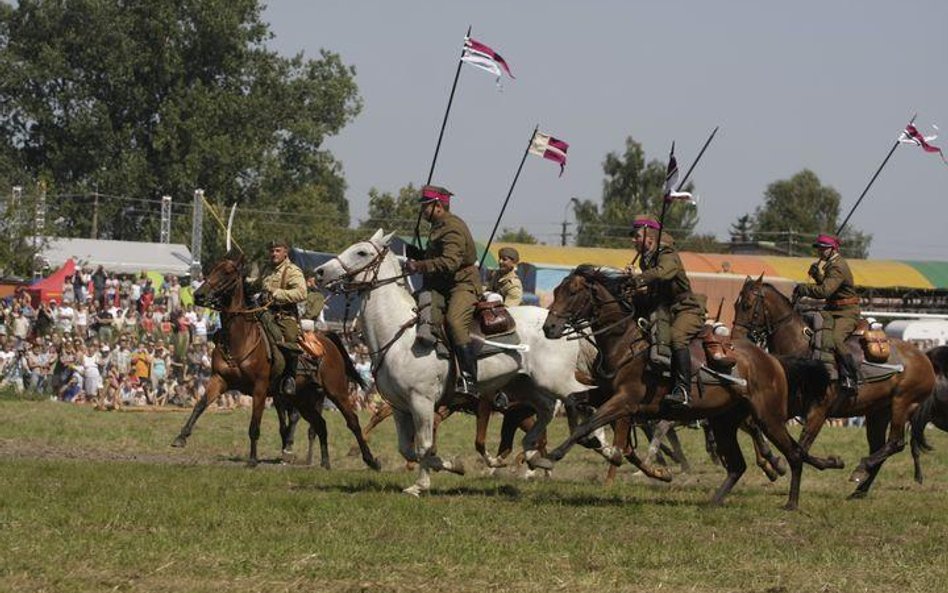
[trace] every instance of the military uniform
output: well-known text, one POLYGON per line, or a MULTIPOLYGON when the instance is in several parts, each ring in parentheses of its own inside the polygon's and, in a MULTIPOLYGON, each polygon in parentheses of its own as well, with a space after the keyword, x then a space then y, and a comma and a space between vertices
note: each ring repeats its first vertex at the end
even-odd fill
POLYGON ((825 328, 833 328, 822 333, 822 349, 834 351, 839 366, 841 386, 845 392, 854 390, 858 372, 845 344, 846 340, 854 331, 860 316, 859 298, 855 288, 854 277, 846 261, 838 252, 839 240, 829 235, 820 235, 813 246, 819 248, 833 248, 831 255, 823 261, 812 266, 809 273, 815 282, 799 285, 794 290, 795 296, 826 300, 826 306, 821 312, 825 328))
MULTIPOLYGON (((251 290, 268 292, 270 301, 267 312, 260 317, 266 330, 277 343, 284 355, 285 363, 282 373, 281 389, 285 395, 293 395, 295 391, 295 378, 298 356, 301 351, 297 343, 300 334, 299 315, 297 304, 305 300, 307 293, 306 283, 302 270, 287 258, 275 266, 267 265, 259 278, 247 280, 251 290)), ((274 240, 269 243, 269 248, 280 247, 289 249, 288 241, 274 240)))
POLYGON ((514 268, 507 273, 503 273, 502 270, 497 270, 492 273, 487 290, 501 295, 505 306, 510 307, 518 306, 522 304, 523 294, 523 288, 522 283, 514 268))
MULTIPOLYGON (((429 322, 437 326, 440 316, 436 313, 446 304, 445 322, 460 369, 457 391, 477 396, 477 355, 471 343, 471 328, 474 317, 474 308, 481 294, 480 275, 477 265, 477 251, 472 235, 463 220, 448 211, 452 192, 437 186, 423 186, 419 202, 425 210, 430 208, 431 227, 426 248, 422 251, 413 248, 409 249, 410 269, 421 273, 424 278, 424 292, 432 291, 442 298, 435 298, 431 294, 427 300, 424 294, 419 296, 419 308, 430 300, 430 314, 429 322), (437 204, 441 204, 442 210, 438 210, 437 204)), ((423 333, 419 327, 419 340, 423 333)), ((418 317, 424 316, 424 310, 418 317)))
POLYGON ((310 290, 307 295, 305 301, 305 306, 303 316, 304 319, 309 319, 317 322, 325 305, 325 296, 318 290, 310 290))
MULTIPOLYGON (((634 289, 647 288, 654 305, 668 307, 671 317, 672 374, 675 384, 671 400, 683 404, 687 403, 691 384, 691 358, 689 348, 690 342, 703 328, 707 313, 703 300, 692 292, 690 281, 671 238, 667 233, 662 233, 661 243, 657 248, 642 254, 639 263, 641 273, 632 278, 634 289)), ((633 224, 633 233, 643 228, 645 232, 657 231, 660 225, 650 218, 640 217, 633 224)))

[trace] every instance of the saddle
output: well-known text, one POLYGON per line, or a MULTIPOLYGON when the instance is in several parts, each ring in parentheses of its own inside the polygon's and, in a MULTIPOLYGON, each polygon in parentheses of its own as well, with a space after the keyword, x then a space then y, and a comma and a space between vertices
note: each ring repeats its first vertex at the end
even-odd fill
MULTIPOLYGON (((740 375, 735 369, 737 361, 734 354, 729 332, 724 324, 716 323, 712 325, 705 325, 696 337, 691 340, 689 346, 692 362, 692 381, 697 383, 700 391, 701 385, 715 385, 735 382, 731 379, 739 379, 740 375)), ((649 340, 648 363, 650 372, 670 379, 671 356, 670 337, 671 318, 668 310, 660 307, 650 314, 648 321, 640 320, 640 327, 645 330, 649 340)))
MULTIPOLYGON (((855 330, 846 340, 846 348, 853 358, 858 370, 858 383, 871 383, 886 380, 895 374, 903 372, 904 368, 900 355, 892 348, 888 338, 882 330, 871 330, 867 320, 861 318, 858 322, 855 330)), ((838 373, 834 352, 823 347, 823 337, 825 332, 832 331, 832 326, 825 324, 823 316, 816 312, 804 313, 803 318, 811 331, 810 342, 811 358, 823 362, 829 372, 831 380, 838 380, 838 373)))
MULTIPOLYGON (((471 329, 471 333, 479 347, 477 353, 479 359, 510 350, 485 343, 485 339, 496 344, 515 346, 521 343, 520 338, 516 331, 515 321, 501 300, 494 298, 475 303, 475 322, 471 329)), ((419 341, 435 347, 438 357, 448 359, 453 358, 442 309, 444 305, 443 298, 439 293, 432 291, 422 291, 417 294, 418 312, 417 322, 419 341)))

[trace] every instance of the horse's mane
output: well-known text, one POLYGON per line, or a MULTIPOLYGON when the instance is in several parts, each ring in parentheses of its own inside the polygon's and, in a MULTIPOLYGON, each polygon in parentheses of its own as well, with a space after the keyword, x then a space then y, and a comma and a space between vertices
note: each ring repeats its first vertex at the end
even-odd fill
POLYGON ((620 293, 623 285, 628 281, 628 276, 613 268, 604 267, 586 263, 578 266, 572 273, 587 280, 601 284, 611 293, 616 294, 620 293))

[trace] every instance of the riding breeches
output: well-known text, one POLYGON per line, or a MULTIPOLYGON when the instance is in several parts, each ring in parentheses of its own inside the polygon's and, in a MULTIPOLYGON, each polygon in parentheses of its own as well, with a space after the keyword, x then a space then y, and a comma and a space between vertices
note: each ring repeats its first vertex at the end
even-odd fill
POLYGON ((478 296, 466 286, 458 285, 453 288, 449 296, 445 321, 453 344, 458 347, 468 345, 471 340, 470 334, 474 316, 474 311, 478 296))
POLYGON ((676 305, 672 309, 673 319, 671 325, 671 344, 673 350, 688 348, 691 340, 700 332, 704 325, 704 319, 705 315, 702 307, 692 307, 676 305))
POLYGON ((841 356, 847 353, 845 343, 847 338, 855 331, 859 316, 858 309, 855 312, 846 310, 823 310, 820 313, 823 318, 824 328, 830 328, 830 331, 823 330, 821 337, 821 348, 826 351, 834 351, 841 356))

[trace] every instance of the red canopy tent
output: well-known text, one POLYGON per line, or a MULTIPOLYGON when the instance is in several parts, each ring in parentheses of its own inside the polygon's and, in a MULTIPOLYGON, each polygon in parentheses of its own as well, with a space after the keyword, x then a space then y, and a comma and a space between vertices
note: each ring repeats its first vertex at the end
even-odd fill
POLYGON ((26 291, 31 295, 32 303, 35 306, 42 302, 47 302, 51 300, 62 302, 63 293, 62 290, 66 278, 74 274, 76 267, 74 259, 68 259, 59 270, 47 277, 36 281, 32 284, 26 287, 26 291))

